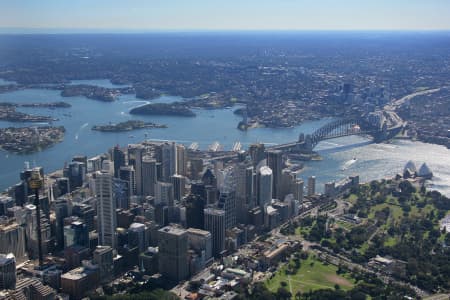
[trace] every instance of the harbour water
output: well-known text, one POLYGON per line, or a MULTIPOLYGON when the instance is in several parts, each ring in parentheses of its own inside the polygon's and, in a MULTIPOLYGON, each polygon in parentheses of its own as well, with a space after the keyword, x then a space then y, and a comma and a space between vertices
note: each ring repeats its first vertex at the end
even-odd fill
MULTIPOLYGON (((193 142, 197 142, 202 150, 217 140, 226 149, 230 149, 236 141, 240 141, 245 150, 253 142, 275 144, 296 141, 300 132, 309 133, 329 121, 328 119, 306 122, 299 126, 281 129, 265 128, 256 128, 246 132, 240 131, 236 127, 241 118, 233 113, 235 107, 217 110, 195 110, 197 116, 193 118, 164 116, 135 116, 128 113, 130 109, 149 102, 138 99, 133 95, 121 95, 117 101, 111 103, 92 100, 82 97, 61 97, 58 90, 29 89, 0 94, 0 102, 27 103, 64 101, 71 104, 72 108, 18 108, 18 110, 32 114, 50 115, 58 119, 52 125, 63 125, 67 129, 64 141, 41 152, 25 155, 17 155, 5 152, 0 152, 0 189, 4 189, 17 182, 25 161, 44 167, 45 171, 49 172, 62 168, 65 162, 69 162, 73 156, 81 154, 90 157, 107 151, 107 149, 117 144, 123 146, 130 143, 140 142, 146 139, 159 140, 172 140, 188 145, 193 142), (165 129, 145 129, 129 132, 107 133, 90 130, 93 125, 122 122, 131 119, 135 119, 167 125, 165 129)), ((323 160, 307 162, 305 168, 299 175, 305 179, 314 174, 317 178, 317 189, 321 191, 325 182, 342 179, 350 175, 360 174, 362 182, 394 175, 401 171, 408 160, 413 160, 419 165, 426 161, 436 176, 431 186, 450 196, 450 150, 441 146, 408 141, 395 141, 390 144, 372 144, 368 138, 357 136, 352 136, 323 142, 316 147, 323 160)), ((107 80, 81 80, 71 84, 89 84, 107 87, 122 87, 113 85, 107 80)), ((180 97, 163 96, 150 102, 166 103, 184 100, 180 97)), ((0 127, 23 126, 30 126, 30 123, 13 123, 1 121, 0 127)))

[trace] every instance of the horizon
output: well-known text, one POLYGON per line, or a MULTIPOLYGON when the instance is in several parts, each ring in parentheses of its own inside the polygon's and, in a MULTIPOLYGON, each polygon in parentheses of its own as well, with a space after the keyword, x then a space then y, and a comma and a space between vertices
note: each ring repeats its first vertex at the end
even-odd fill
POLYGON ((55 0, 44 0, 37 2, 30 0, 19 0, 1 4, 0 32, 20 32, 25 33, 44 32, 78 32, 82 33, 99 32, 121 32, 226 31, 399 31, 450 31, 450 2, 442 0, 398 0, 394 2, 387 0, 370 1, 346 0, 337 2, 332 0, 277 0, 250 0, 242 1, 232 0, 225 2, 214 0, 192 0, 188 2, 180 0, 152 1, 130 0, 125 3, 102 0, 79 0, 75 2, 63 2, 55 0))
POLYGON ((353 33, 384 34, 406 34, 417 33, 421 34, 446 33, 450 33, 450 29, 183 29, 117 29, 113 28, 109 29, 85 28, 81 29, 69 28, 0 28, 0 35, 87 35, 113 35, 128 34, 132 35, 147 34, 209 34, 213 33, 218 34, 266 34, 271 33, 294 34, 349 34, 353 33))

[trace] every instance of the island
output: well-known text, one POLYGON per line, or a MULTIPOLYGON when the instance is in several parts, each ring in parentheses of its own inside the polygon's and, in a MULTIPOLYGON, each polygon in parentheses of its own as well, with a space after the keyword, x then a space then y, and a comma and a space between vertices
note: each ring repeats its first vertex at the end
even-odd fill
POLYGON ((134 108, 130 110, 130 114, 149 115, 162 115, 173 116, 190 117, 194 117, 197 115, 184 104, 180 102, 175 102, 168 104, 162 103, 152 104, 148 104, 134 108))
POLYGON ((115 132, 130 131, 138 129, 149 128, 167 128, 167 125, 161 124, 157 124, 150 122, 146 122, 139 120, 129 120, 129 121, 117 123, 117 124, 100 125, 96 125, 91 128, 92 130, 104 132, 115 132))
POLYGON ((62 141, 65 133, 65 128, 62 126, 57 127, 51 126, 44 126, 40 127, 26 127, 18 128, 16 127, 0 128, 0 149, 17 154, 27 154, 37 152, 42 150, 62 141))

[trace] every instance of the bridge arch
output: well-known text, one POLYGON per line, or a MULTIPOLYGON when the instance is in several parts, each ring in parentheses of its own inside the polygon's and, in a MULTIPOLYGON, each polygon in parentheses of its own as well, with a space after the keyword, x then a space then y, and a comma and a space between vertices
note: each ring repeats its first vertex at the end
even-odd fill
POLYGON ((319 128, 312 133, 305 136, 304 134, 300 134, 299 139, 299 143, 304 143, 304 150, 312 151, 316 147, 318 143, 324 140, 336 138, 346 136, 364 134, 370 134, 372 135, 377 134, 382 131, 382 128, 377 128, 371 125, 362 118, 357 118, 353 119, 347 118, 345 119, 341 119, 330 122, 319 128))

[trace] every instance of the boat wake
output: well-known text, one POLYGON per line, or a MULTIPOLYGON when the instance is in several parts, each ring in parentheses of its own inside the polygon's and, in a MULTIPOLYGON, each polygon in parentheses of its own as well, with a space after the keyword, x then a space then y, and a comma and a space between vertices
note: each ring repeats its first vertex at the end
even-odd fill
POLYGON ((358 159, 354 158, 346 162, 342 165, 341 170, 344 171, 348 169, 354 164, 358 161, 356 160, 358 159))

